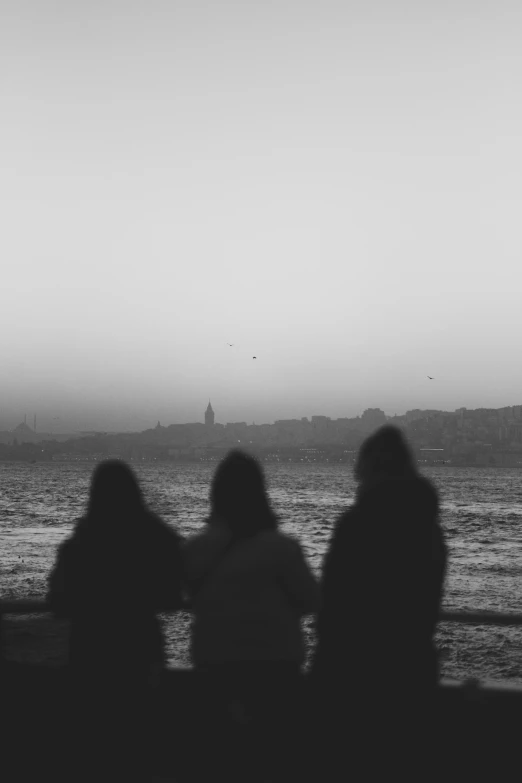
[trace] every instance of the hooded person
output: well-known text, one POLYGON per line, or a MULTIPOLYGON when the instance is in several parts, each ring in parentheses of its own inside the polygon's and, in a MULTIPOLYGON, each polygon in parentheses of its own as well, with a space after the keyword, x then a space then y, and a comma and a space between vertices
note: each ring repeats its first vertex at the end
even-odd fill
MULTIPOLYGON (((78 733, 90 733, 96 727, 99 747, 110 748, 114 759, 118 735, 124 744, 137 747, 143 740, 145 707, 149 684, 165 664, 163 633, 157 612, 178 610, 182 605, 182 561, 180 536, 146 508, 137 480, 131 470, 124 462, 110 460, 99 465, 93 473, 87 512, 77 523, 72 534, 59 548, 55 565, 49 579, 48 604, 56 616, 70 619, 69 660, 73 699, 71 708, 77 721, 78 733)), ((81 744, 81 753, 87 766, 93 762, 86 745, 81 744)), ((128 753, 129 766, 133 757, 128 753)))
POLYGON ((72 534, 59 548, 57 560, 49 581, 48 604, 57 616, 71 618, 69 659, 72 666, 90 669, 130 668, 136 672, 164 662, 163 636, 157 615, 159 611, 178 610, 182 604, 182 578, 181 537, 146 508, 138 483, 131 470, 125 463, 113 460, 102 463, 93 474, 87 513, 77 524, 72 534))
POLYGON ((438 519, 438 496, 431 483, 418 473, 411 453, 400 431, 388 424, 368 438, 360 449, 355 471, 358 487, 355 504, 337 520, 324 563, 322 577, 322 603, 317 622, 317 644, 312 672, 322 699, 322 707, 331 717, 341 704, 346 721, 357 728, 359 739, 395 737, 387 746, 400 755, 402 746, 398 736, 405 737, 429 712, 438 678, 437 655, 433 638, 439 614, 446 563, 446 549, 438 519), (408 716, 402 723, 400 715, 408 716))
MULTIPOLYGON (((191 656, 196 668, 207 671, 219 686, 216 700, 235 705, 236 713, 255 726, 254 734, 266 750, 247 754, 249 759, 266 757, 282 738, 285 710, 305 656, 304 640, 301 625, 303 615, 317 611, 319 604, 319 587, 307 563, 299 543, 278 530, 278 521, 270 506, 261 468, 254 458, 234 450, 218 466, 211 486, 211 512, 204 530, 187 541, 184 549, 186 582, 193 610, 191 656)), ((238 778, 255 780, 254 770, 239 767, 238 778)))
POLYGON ((266 662, 292 666, 298 669, 304 661, 305 653, 300 621, 303 615, 318 610, 319 590, 298 542, 278 531, 277 517, 271 509, 266 493, 262 471, 254 458, 235 450, 225 458, 217 469, 211 488, 211 513, 205 530, 187 541, 184 548, 185 572, 194 618, 192 630, 191 651, 192 660, 198 668, 216 664, 242 662, 266 662))

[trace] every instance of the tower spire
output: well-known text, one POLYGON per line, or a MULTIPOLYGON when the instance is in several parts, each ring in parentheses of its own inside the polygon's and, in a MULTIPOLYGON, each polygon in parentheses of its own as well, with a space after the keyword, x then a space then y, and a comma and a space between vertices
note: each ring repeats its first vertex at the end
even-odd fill
POLYGON ((210 398, 209 401, 205 414, 205 425, 211 426, 214 425, 214 417, 215 415, 211 405, 210 398))

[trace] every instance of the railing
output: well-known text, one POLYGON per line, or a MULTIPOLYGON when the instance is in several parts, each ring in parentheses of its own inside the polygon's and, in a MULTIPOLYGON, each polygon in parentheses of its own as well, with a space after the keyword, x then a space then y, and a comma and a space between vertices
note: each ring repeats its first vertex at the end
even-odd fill
MULTIPOLYGON (((522 705, 522 685, 511 682, 480 680, 473 678, 462 680, 442 678, 439 683, 441 690, 448 694, 456 691, 474 693, 479 693, 487 697, 515 700, 522 705)), ((522 614, 494 612, 466 612, 442 611, 439 616, 439 623, 450 623, 470 625, 522 626, 522 614)), ((29 599, 8 600, 0 601, 0 619, 5 615, 47 614, 52 611, 44 600, 29 599)), ((172 674, 182 671, 191 667, 178 666, 171 670, 172 674)), ((181 610, 191 611, 187 603, 181 610)))
MULTIPOLYGON (((439 623, 457 623, 469 625, 522 626, 522 614, 494 612, 466 612, 442 611, 439 616, 439 623)), ((19 599, 11 601, 0 601, 0 614, 7 614, 16 615, 48 613, 52 611, 43 600, 30 600, 19 599)), ((184 610, 190 611, 189 605, 185 605, 184 610)))

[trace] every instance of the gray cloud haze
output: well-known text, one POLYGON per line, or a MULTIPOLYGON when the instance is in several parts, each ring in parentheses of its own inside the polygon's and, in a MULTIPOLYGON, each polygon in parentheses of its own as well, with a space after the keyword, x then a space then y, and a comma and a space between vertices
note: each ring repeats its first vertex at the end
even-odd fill
POLYGON ((373 405, 399 414, 409 408, 498 407, 522 402, 521 215, 522 211, 521 6, 506 2, 206 2, 4 2, 0 38, 1 107, 0 186, 0 284, 1 427, 37 412, 42 429, 60 415, 64 427, 142 428, 153 424, 200 420, 210 396, 218 421, 269 421, 287 416, 354 415, 373 405))

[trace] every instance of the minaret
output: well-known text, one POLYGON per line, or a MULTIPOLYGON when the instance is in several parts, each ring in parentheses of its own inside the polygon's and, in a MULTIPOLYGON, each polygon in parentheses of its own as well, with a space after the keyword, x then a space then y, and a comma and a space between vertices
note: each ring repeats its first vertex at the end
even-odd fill
POLYGON ((213 426, 214 424, 214 412, 211 405, 210 400, 209 401, 205 414, 205 425, 209 426, 213 426))

